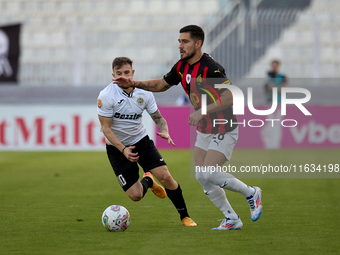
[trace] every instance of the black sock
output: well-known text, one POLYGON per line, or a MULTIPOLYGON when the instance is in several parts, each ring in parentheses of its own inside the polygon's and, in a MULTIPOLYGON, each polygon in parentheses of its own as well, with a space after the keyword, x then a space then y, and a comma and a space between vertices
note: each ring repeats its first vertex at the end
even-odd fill
POLYGON ((143 198, 146 193, 148 189, 148 188, 152 187, 153 183, 153 180, 149 177, 145 177, 140 181, 143 187, 143 198))
POLYGON ((183 195, 182 196, 182 191, 179 184, 178 183, 178 188, 175 190, 171 190, 165 189, 167 194, 167 195, 174 205, 180 215, 181 220, 186 217, 189 217, 183 195))

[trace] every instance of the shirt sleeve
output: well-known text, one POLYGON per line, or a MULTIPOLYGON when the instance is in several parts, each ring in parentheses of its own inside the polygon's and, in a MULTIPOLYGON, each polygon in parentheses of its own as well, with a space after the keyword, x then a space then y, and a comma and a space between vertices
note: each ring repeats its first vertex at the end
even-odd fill
POLYGON ((156 112, 158 109, 153 93, 149 92, 148 99, 146 105, 146 110, 148 113, 150 115, 156 112))
POLYGON ((220 66, 216 66, 215 68, 209 69, 207 76, 208 77, 210 77, 207 79, 207 83, 211 86, 220 94, 224 91, 228 89, 225 88, 215 88, 215 84, 221 84, 230 85, 231 83, 231 82, 226 75, 225 72, 224 68, 220 66))
POLYGON ((113 117, 113 102, 110 101, 106 94, 104 94, 101 92, 98 97, 97 102, 97 112, 99 116, 106 117, 113 117))
POLYGON ((168 73, 163 76, 164 80, 170 85, 178 85, 178 84, 181 80, 177 72, 177 68, 178 62, 177 62, 168 73))

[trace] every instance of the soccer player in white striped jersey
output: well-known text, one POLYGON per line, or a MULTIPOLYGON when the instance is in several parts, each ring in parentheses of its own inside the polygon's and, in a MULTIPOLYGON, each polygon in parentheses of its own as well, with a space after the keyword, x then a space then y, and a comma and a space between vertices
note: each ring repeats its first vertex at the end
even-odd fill
MULTIPOLYGON (((195 226, 197 225, 189 216, 180 185, 173 179, 164 160, 147 134, 142 122, 142 113, 145 109, 156 124, 160 132, 155 134, 167 140, 169 144, 175 145, 169 134, 167 122, 162 116, 157 107, 153 94, 150 92, 136 88, 122 88, 119 84, 110 83, 105 89, 100 92, 98 99, 98 105, 97 110, 102 131, 107 141, 106 149, 109 160, 120 184, 128 196, 134 201, 142 200, 149 187, 154 194, 160 198, 168 196, 176 208, 184 226, 195 226), (143 168, 144 172, 143 179, 139 182, 139 169, 138 164, 143 168), (152 175, 154 175, 165 188, 165 189, 155 181, 152 175)), ((134 72, 132 68, 132 61, 126 57, 119 57, 114 59, 112 66, 114 78, 120 77, 133 78, 134 72)))

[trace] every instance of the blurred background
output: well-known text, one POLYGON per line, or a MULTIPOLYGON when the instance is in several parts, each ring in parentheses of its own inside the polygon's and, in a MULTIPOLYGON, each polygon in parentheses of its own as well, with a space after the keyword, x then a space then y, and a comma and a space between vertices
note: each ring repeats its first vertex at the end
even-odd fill
MULTIPOLYGON (((309 105, 336 106, 340 105, 339 93, 340 61, 340 5, 339 0, 141 0, 0 0, 0 106, 1 104, 0 120, 11 106, 41 104, 71 105, 80 104, 95 105, 99 91, 111 82, 111 62, 117 56, 127 56, 134 60, 135 80, 143 80, 163 77, 179 59, 178 42, 179 28, 189 24, 198 24, 204 29, 206 36, 203 51, 212 55, 225 69, 230 80, 245 91, 247 87, 254 87, 254 105, 266 105, 266 95, 263 88, 273 59, 281 60, 280 70, 288 79, 288 86, 308 88, 312 95, 309 105)), ((187 105, 187 99, 180 85, 170 89, 165 93, 155 93, 157 103, 161 106, 187 105)), ((3 132, 10 124, 2 124, 3 132)), ((29 130, 27 122, 22 128, 29 130)))
MULTIPOLYGON (((282 63, 282 72, 291 78, 339 78, 340 56, 340 3, 335 0, 213 0, 106 0, 102 1, 86 0, 52 0, 48 1, 38 0, 0 0, 0 27, 20 23, 19 42, 20 54, 16 80, 20 87, 66 87, 103 87, 111 81, 111 64, 114 57, 127 56, 133 59, 136 72, 135 79, 142 80, 162 77, 179 58, 178 45, 178 30, 188 24, 197 24, 205 28, 206 38, 203 50, 211 55, 225 67, 227 75, 233 83, 239 78, 264 78, 272 59, 280 59, 282 63)), ((173 90, 166 96, 170 99, 161 103, 171 104, 181 90, 173 90)))

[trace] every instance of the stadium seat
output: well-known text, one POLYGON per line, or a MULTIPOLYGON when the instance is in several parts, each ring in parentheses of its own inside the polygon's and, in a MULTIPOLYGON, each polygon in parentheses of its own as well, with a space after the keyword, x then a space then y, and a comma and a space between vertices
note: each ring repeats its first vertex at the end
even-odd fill
POLYGON ((338 1, 330 0, 314 0, 309 9, 300 13, 296 20, 295 24, 288 28, 284 32, 277 42, 272 45, 251 69, 246 77, 261 77, 265 74, 265 70, 269 68, 269 64, 272 59, 277 58, 281 60, 283 64, 282 69, 285 69, 287 75, 292 78, 296 77, 301 78, 315 77, 315 68, 319 66, 319 73, 321 78, 336 78, 340 77, 340 73, 336 71, 339 66, 340 30, 340 19, 338 15, 340 7, 338 1))

